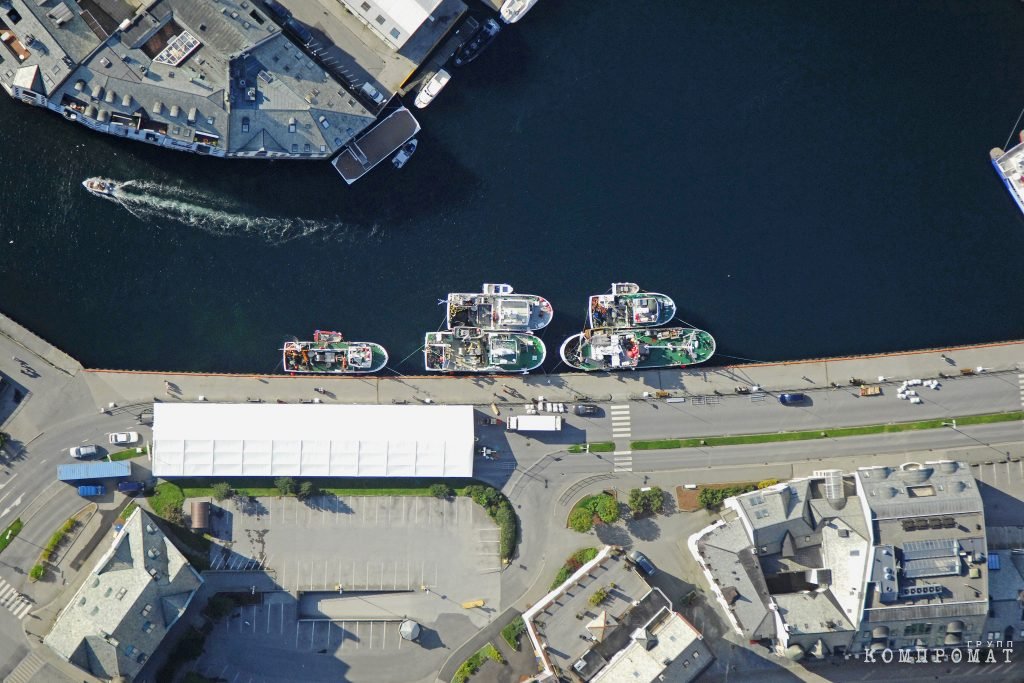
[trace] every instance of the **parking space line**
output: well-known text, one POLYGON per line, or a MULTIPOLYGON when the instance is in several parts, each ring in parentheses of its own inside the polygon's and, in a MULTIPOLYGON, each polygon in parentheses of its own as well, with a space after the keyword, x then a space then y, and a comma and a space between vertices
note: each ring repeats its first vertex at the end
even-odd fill
POLYGON ((314 648, 314 643, 316 626, 317 622, 313 620, 312 625, 310 643, 310 650, 312 651, 314 648))
POLYGON ((312 589, 314 584, 313 583, 313 563, 311 560, 310 567, 310 574, 309 585, 310 589, 312 589))
POLYGON ((394 563, 394 577, 392 587, 393 590, 397 590, 398 586, 397 581, 398 581, 397 576, 398 570, 397 568, 398 564, 397 559, 394 563))
POLYGON ((330 647, 331 632, 332 622, 328 621, 327 647, 328 651, 330 647))
POLYGON ((368 643, 369 643, 368 647, 372 649, 373 633, 373 621, 371 621, 370 624, 370 635, 368 643))
POLYGON ((356 626, 355 641, 356 641, 357 649, 361 649, 361 641, 359 637, 359 626, 360 622, 356 621, 358 622, 355 622, 356 626))
POLYGON ((327 578, 328 574, 328 564, 329 560, 325 559, 324 582, 324 586, 326 589, 330 585, 327 578))
POLYGON ((295 645, 295 649, 298 650, 298 643, 300 627, 301 622, 296 621, 296 632, 295 645))

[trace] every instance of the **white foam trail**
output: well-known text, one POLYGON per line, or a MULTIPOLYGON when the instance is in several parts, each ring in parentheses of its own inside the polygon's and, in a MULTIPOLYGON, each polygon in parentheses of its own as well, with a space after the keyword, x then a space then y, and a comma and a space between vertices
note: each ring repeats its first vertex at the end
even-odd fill
POLYGON ((119 183, 116 195, 102 197, 120 205, 142 221, 168 219, 220 236, 252 235, 260 237, 273 244, 279 244, 316 235, 324 239, 345 240, 361 237, 379 238, 383 236, 381 226, 375 224, 370 231, 358 231, 343 223, 302 218, 285 218, 247 215, 241 207, 224 206, 224 202, 196 190, 144 180, 130 180, 119 183))

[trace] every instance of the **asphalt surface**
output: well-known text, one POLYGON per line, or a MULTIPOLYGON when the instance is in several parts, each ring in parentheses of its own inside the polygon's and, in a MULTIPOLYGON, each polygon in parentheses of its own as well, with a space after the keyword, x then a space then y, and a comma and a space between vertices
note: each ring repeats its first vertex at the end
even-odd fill
MULTIPOLYGON (((629 449, 631 440, 818 429, 1016 410, 1021 409, 1022 381, 1016 361, 1024 348, 1014 345, 956 351, 957 367, 991 366, 996 371, 947 379, 938 391, 916 387, 924 403, 916 405, 895 398, 895 385, 887 383, 882 396, 861 398, 852 387, 827 388, 832 380, 855 375, 874 380, 876 374, 934 377, 941 370, 955 372, 935 353, 740 368, 628 375, 448 380, 414 378, 329 383, 328 400, 389 403, 425 400, 478 403, 481 418, 494 401, 504 417, 523 411, 521 401, 542 394, 560 401, 582 394, 602 399, 598 416, 584 419, 567 413, 565 430, 552 434, 513 434, 498 426, 478 426, 479 441, 498 450, 497 460, 476 460, 476 476, 515 492, 524 531, 516 568, 502 574, 502 602, 510 605, 547 580, 548 555, 562 557, 566 538, 551 518, 552 501, 575 481, 602 474, 638 477, 686 469, 689 480, 715 481, 729 465, 791 466, 841 456, 853 466, 870 455, 933 450, 942 457, 957 457, 958 449, 990 452, 993 463, 1022 457, 1024 430, 1019 422, 800 442, 642 452, 629 449), (614 440, 619 453, 567 454, 568 444, 614 440), (810 400, 800 407, 780 406, 773 393, 793 389, 807 392, 810 400), (758 383, 772 390, 763 397, 731 393, 735 385, 758 383), (671 391, 673 402, 654 396, 656 389, 671 391)), ((92 443, 107 447, 107 432, 134 430, 150 435, 138 420, 152 400, 189 400, 205 394, 210 400, 300 400, 324 379, 311 379, 170 375, 183 388, 180 394, 164 395, 164 375, 152 373, 125 374, 86 372, 73 360, 5 320, 0 321, 0 371, 29 394, 2 426, 11 436, 0 470, 0 530, 20 515, 26 527, 0 557, 0 577, 20 591, 28 591, 26 573, 53 530, 85 505, 72 486, 55 482, 55 465, 71 461, 67 448, 92 443)), ((5 675, 21 660, 29 645, 17 618, 0 609, 0 677, 5 675)), ((115 508, 120 498, 109 493, 100 508, 115 508)))

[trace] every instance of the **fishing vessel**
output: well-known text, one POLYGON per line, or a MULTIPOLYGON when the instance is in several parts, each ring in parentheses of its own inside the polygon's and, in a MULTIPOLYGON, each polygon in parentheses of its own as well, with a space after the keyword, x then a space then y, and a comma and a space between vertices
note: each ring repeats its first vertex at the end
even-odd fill
POLYGON ((98 196, 115 196, 118 186, 116 182, 112 180, 96 177, 91 177, 82 182, 83 187, 91 193, 98 196))
POLYGON ((474 373, 502 372, 507 373, 526 373, 540 366, 546 357, 546 348, 542 341, 530 333, 485 331, 478 328, 461 327, 451 331, 430 332, 425 335, 424 349, 425 369, 431 372, 474 373))
POLYGON ((613 283, 610 293, 590 296, 587 320, 588 327, 593 329, 612 328, 654 327, 669 323, 675 315, 676 309, 674 301, 666 295, 658 293, 643 292, 636 283, 613 283))
POLYGON ((1017 206, 1024 214, 1024 130, 1020 135, 1021 143, 1005 152, 1000 148, 993 148, 990 152, 991 162, 997 173, 1003 181, 1017 206))
POLYGON ((517 22, 536 4, 537 0, 506 0, 502 5, 500 9, 500 16, 505 23, 510 24, 517 22))
POLYGON ((467 42, 461 45, 457 50, 454 57, 454 65, 459 66, 467 64, 477 58, 493 40, 500 30, 501 26, 495 19, 489 18, 484 24, 482 28, 467 42))
POLYGON ((283 350, 283 367, 287 373, 321 374, 359 374, 377 372, 384 368, 388 360, 388 354, 380 344, 365 342, 345 341, 341 332, 316 330, 313 341, 286 341, 283 350))
POLYGON ((447 328, 452 329, 460 327, 474 327, 486 330, 527 332, 542 329, 550 323, 553 316, 552 305, 544 297, 528 294, 515 294, 511 285, 484 283, 481 293, 449 293, 447 299, 447 328))
POLYGON ((715 352, 715 339, 706 331, 690 328, 663 328, 654 330, 638 328, 629 329, 586 330, 565 340, 560 349, 561 358, 568 366, 585 371, 640 369, 667 367, 683 367, 701 363, 709 359, 715 352))

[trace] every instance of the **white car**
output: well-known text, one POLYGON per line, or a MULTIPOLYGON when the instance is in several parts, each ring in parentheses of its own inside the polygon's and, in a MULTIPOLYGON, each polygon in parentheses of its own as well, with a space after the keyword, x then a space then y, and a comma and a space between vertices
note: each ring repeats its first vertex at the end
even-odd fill
POLYGON ((136 432, 121 432, 117 433, 111 433, 108 435, 110 444, 121 445, 126 445, 134 443, 139 440, 139 434, 136 432))

